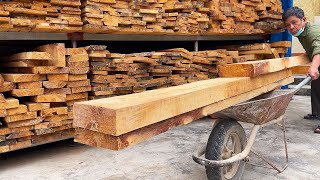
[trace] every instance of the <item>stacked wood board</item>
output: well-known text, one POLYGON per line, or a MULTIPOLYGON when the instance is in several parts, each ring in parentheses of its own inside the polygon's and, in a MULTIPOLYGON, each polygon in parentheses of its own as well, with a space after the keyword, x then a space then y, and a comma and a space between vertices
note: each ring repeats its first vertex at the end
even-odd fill
POLYGON ((105 46, 94 45, 86 47, 90 58, 90 64, 91 70, 89 75, 91 82, 92 90, 89 95, 89 99, 105 98, 117 95, 121 95, 141 92, 147 90, 157 89, 166 87, 179 85, 191 82, 217 77, 217 64, 223 64, 232 63, 233 61, 232 57, 226 53, 229 52, 223 49, 194 52, 190 52, 182 48, 169 49, 156 52, 148 52, 129 54, 125 54, 111 53, 107 51, 105 46))
POLYGON ((281 21, 282 5, 280 0, 244 0, 240 2, 236 0, 213 0, 205 2, 202 0, 187 0, 183 1, 173 0, 151 0, 147 1, 143 0, 83 0, 81 3, 80 0, 44 0, 40 1, 34 0, 8 0, 4 1, 0 1, 0 31, 32 32, 76 32, 105 33, 116 32, 120 33, 161 34, 245 34, 268 33, 283 30, 283 24, 281 21))
POLYGON ((42 1, 30 0, 11 0, 7 1, 0 1, 0 20, 1 18, 0 27, 0 31, 29 32, 29 31, 38 32, 81 32, 83 23, 81 20, 81 11, 80 7, 81 5, 80 0, 46 0, 42 1))
POLYGON ((285 58, 271 59, 267 61, 263 60, 258 61, 254 61, 242 63, 231 64, 222 66, 218 66, 219 72, 219 76, 222 77, 254 77, 259 76, 263 74, 275 72, 288 68, 292 68, 296 66, 304 65, 309 63, 310 61, 306 55, 302 56, 298 56, 285 58))
POLYGON ((97 33, 119 32, 126 33, 138 33, 142 34, 146 33, 179 34, 227 34, 231 33, 241 34, 260 33, 278 31, 283 29, 283 24, 281 21, 282 5, 280 0, 246 0, 239 2, 235 0, 213 0, 205 2, 201 0, 188 0, 184 1, 172 0, 156 0, 146 1, 140 0, 136 1, 114 0, 84 0, 82 6, 82 20, 84 24, 83 29, 84 32, 97 33))
POLYGON ((32 52, 22 52, 2 59, 0 64, 3 79, 5 80, 1 92, 6 91, 5 96, 6 98, 2 105, 2 111, 5 113, 0 120, 4 125, 0 127, 0 135, 6 138, 0 144, 0 152, 4 152, 39 144, 70 138, 74 137, 74 130, 72 126, 73 119, 72 108, 74 102, 87 100, 87 92, 91 89, 89 80, 86 75, 89 70, 88 54, 84 48, 67 49, 61 44, 51 44, 38 47, 32 52))
POLYGON ((213 0, 205 2, 202 0, 188 0, 184 1, 172 0, 151 0, 147 1, 141 0, 130 1, 126 0, 82 0, 50 0, 8 0, 0 2, 0 30, 4 31, 27 32, 31 31, 38 32, 77 32, 104 33, 117 32, 121 33, 158 34, 245 34, 273 32, 283 30, 283 24, 281 21, 282 5, 280 0, 244 0, 240 2, 233 0, 213 0))
MULTIPOLYGON (((128 54, 110 53, 106 46, 94 45, 81 48, 65 48, 64 43, 45 45, 35 48, 34 51, 17 53, 7 57, 3 57, 0 62, 0 120, 1 124, 0 129, 0 152, 8 151, 63 139, 73 137, 74 130, 72 126, 74 103, 94 99, 116 96, 126 98, 126 96, 118 96, 173 86, 183 85, 187 83, 214 78, 218 76, 218 66, 239 62, 247 61, 245 55, 240 55, 239 47, 230 50, 221 49, 191 52, 181 48, 170 49, 154 52, 147 52, 128 54)), ((164 122, 152 122, 156 124, 143 125, 140 131, 133 130, 114 137, 119 138, 129 138, 138 133, 146 133, 140 140, 134 139, 135 143, 180 124, 184 124, 202 117, 212 111, 209 107, 201 110, 193 110, 183 114, 164 122), (161 130, 155 131, 153 126, 162 126, 161 130)), ((238 102, 259 93, 264 92, 282 84, 290 83, 289 75, 281 74, 279 79, 275 80, 253 90, 247 95, 243 94, 243 98, 234 98, 238 102)), ((250 76, 258 76, 267 72, 256 70, 260 67, 266 68, 263 63, 252 61, 243 66, 247 69, 261 74, 250 74, 250 76)), ((281 60, 287 62, 279 66, 285 69, 303 63, 306 59, 294 59, 293 61, 281 60)), ((88 134, 97 133, 78 128, 78 138, 88 134)), ((278 60, 268 60, 269 66, 279 64, 278 60)), ((256 47, 265 46, 265 44, 255 44, 247 47, 256 47)), ((279 42, 276 46, 277 48, 285 42, 279 42)), ((272 72, 282 70, 274 68, 272 72)), ((122 143, 120 149, 125 147, 122 143)), ((216 85, 221 85, 220 80, 216 85)), ((226 104, 232 104, 232 100, 226 104)), ((222 104, 221 108, 226 107, 222 104)))
POLYGON ((89 71, 89 57, 87 52, 85 48, 66 48, 66 58, 67 66, 69 69, 69 74, 65 74, 67 75, 67 81, 66 88, 69 92, 66 96, 66 104, 68 108, 68 119, 73 119, 73 105, 75 102, 84 101, 88 100, 88 91, 91 91, 90 78, 89 80, 87 75, 89 71))
POLYGON ((243 45, 235 45, 220 47, 226 49, 230 52, 230 50, 233 54, 231 55, 234 57, 237 57, 233 59, 235 63, 238 62, 253 61, 267 59, 280 58, 284 57, 287 52, 288 52, 288 48, 292 46, 290 41, 278 41, 280 42, 268 43, 258 43, 243 45))
MULTIPOLYGON (((219 78, 201 81, 168 88, 128 95, 101 99, 77 103, 74 106, 74 125, 76 129, 75 141, 96 147, 101 147, 115 150, 119 150, 137 143, 167 130, 180 124, 185 124, 204 116, 208 115, 240 102, 239 100, 247 100, 252 98, 277 86, 293 82, 291 67, 303 64, 309 59, 305 56, 303 57, 294 57, 289 60, 285 59, 273 59, 256 62, 246 62, 254 68, 243 68, 244 71, 248 71, 243 77, 235 78, 219 78), (254 70, 260 68, 260 72, 254 70), (253 71, 258 73, 249 73, 253 71)), ((227 66, 232 66, 237 64, 224 65, 227 66)), ((234 69, 228 71, 232 74, 234 69)), ((237 72, 233 76, 238 77, 237 72)))

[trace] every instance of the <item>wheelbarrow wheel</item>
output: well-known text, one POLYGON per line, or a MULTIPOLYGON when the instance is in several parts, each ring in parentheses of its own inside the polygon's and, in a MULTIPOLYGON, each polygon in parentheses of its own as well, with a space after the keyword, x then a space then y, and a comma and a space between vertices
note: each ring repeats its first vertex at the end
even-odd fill
MULTIPOLYGON (((227 159, 233 156, 242 152, 246 145, 247 140, 246 135, 243 128, 237 121, 230 119, 223 119, 215 126, 210 135, 208 140, 205 157, 210 160, 222 160, 227 159)), ((241 179, 243 172, 245 168, 245 161, 240 161, 230 164, 229 166, 221 167, 206 167, 206 173, 209 180, 236 180, 241 179)))

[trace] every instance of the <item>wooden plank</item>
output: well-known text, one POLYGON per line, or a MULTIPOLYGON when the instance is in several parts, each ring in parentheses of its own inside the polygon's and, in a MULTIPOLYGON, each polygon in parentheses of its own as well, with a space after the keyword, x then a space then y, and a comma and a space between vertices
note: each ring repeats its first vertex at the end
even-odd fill
POLYGON ((254 44, 244 45, 239 47, 238 50, 241 51, 247 51, 256 50, 260 50, 269 49, 270 51, 271 47, 270 44, 266 43, 256 43, 254 44))
POLYGON ((32 126, 23 126, 25 127, 12 128, 4 127, 0 128, 0 135, 6 135, 12 133, 27 131, 32 130, 35 128, 32 126))
POLYGON ((80 68, 89 67, 89 61, 79 61, 73 62, 67 61, 67 66, 71 69, 80 68))
POLYGON ((54 116, 50 116, 44 117, 44 121, 57 122, 65 120, 68 120, 68 115, 52 115, 54 116))
POLYGON ((271 47, 289 47, 287 48, 291 47, 292 43, 291 45, 291 41, 281 41, 277 42, 271 43, 271 47))
POLYGON ((0 64, 1 67, 12 67, 16 68, 21 67, 31 67, 42 66, 46 64, 42 61, 25 60, 19 60, 21 61, 15 61, 3 63, 0 64))
POLYGON ((28 109, 26 105, 19 105, 19 107, 15 108, 9 109, 5 112, 7 112, 7 115, 12 115, 23 114, 28 112, 28 109))
POLYGON ((45 75, 52 74, 65 74, 69 73, 69 68, 67 67, 61 67, 47 66, 43 66, 41 67, 36 67, 28 69, 25 70, 29 70, 33 73, 42 74, 47 74, 45 75))
POLYGON ((298 74, 303 75, 307 75, 308 73, 308 71, 310 67, 310 65, 300 65, 302 66, 297 66, 292 68, 293 75, 294 74, 300 75, 298 74))
POLYGON ((34 133, 30 131, 24 131, 20 132, 12 133, 6 136, 6 139, 15 139, 19 138, 26 137, 34 135, 34 133))
POLYGON ((5 109, 0 109, 0 117, 4 117, 8 114, 7 113, 5 109))
POLYGON ((62 126, 62 124, 63 126, 62 121, 58 121, 60 122, 43 122, 39 124, 35 125, 35 129, 46 129, 54 127, 62 126))
POLYGON ((261 50, 256 50, 244 51, 240 51, 239 54, 240 55, 256 54, 272 54, 272 53, 271 49, 265 49, 261 50))
POLYGON ((220 101, 190 112, 150 125, 130 132, 119 136, 114 136, 80 128, 76 128, 75 135, 75 142, 85 144, 90 146, 97 147, 105 148, 115 150, 120 150, 125 148, 139 143, 159 134, 169 130, 177 126, 182 125, 188 124, 194 121, 231 106, 245 101, 264 93, 268 92, 282 85, 290 83, 294 81, 293 76, 285 79, 270 84, 248 92, 220 101))
POLYGON ((6 100, 3 94, 1 92, 0 95, 0 103, 2 103, 6 102, 6 100))
POLYGON ((67 74, 48 74, 47 77, 48 81, 68 81, 69 77, 69 75, 67 74))
POLYGON ((0 146, 0 153, 3 153, 11 151, 10 150, 9 145, 4 145, 6 146, 0 146))
POLYGON ((44 120, 41 118, 37 118, 35 119, 25 120, 13 122, 6 123, 9 128, 15 128, 27 126, 32 126, 40 123, 44 120))
POLYGON ((26 112, 28 113, 14 115, 6 116, 4 119, 4 121, 8 123, 13 122, 25 120, 31 119, 35 119, 37 117, 37 113, 35 112, 26 112))
POLYGON ((90 68, 88 67, 83 67, 79 68, 69 68, 69 73, 72 74, 87 74, 89 72, 90 68))
POLYGON ((24 102, 25 105, 27 105, 28 111, 38 111, 50 108, 50 103, 40 103, 28 102, 24 102))
POLYGON ((76 87, 72 87, 71 90, 72 93, 78 93, 91 91, 91 86, 89 85, 90 86, 76 87))
POLYGON ((31 144, 31 140, 25 140, 27 141, 17 142, 17 143, 13 145, 9 145, 10 151, 21 149, 28 147, 31 147, 32 143, 31 144))
POLYGON ((75 87, 89 86, 90 84, 90 80, 88 79, 84 80, 78 81, 71 81, 67 83, 67 87, 72 87, 70 88, 75 87))
POLYGON ((35 88, 33 89, 13 89, 10 93, 12 96, 17 97, 22 97, 33 96, 42 95, 44 93, 44 89, 42 88, 35 88))
POLYGON ((16 83, 8 82, 4 82, 0 87, 0 91, 1 93, 4 92, 10 91, 14 89, 16 87, 15 84, 16 83))
POLYGON ((2 74, 2 75, 5 80, 6 81, 18 83, 21 82, 28 82, 41 81, 46 80, 46 76, 45 75, 33 74, 2 74))
POLYGON ((66 48, 66 55, 71 56, 75 56, 81 54, 87 54, 87 50, 84 48, 66 48))
POLYGON ((8 61, 25 60, 52 60, 52 55, 46 52, 21 52, 23 53, 18 53, 11 56, 5 59, 8 61))
POLYGON ((55 108, 51 108, 42 110, 40 113, 41 116, 50 116, 59 115, 63 115, 68 114, 68 110, 67 107, 57 107, 55 108))
POLYGON ((265 74, 278 71, 296 66, 305 64, 309 62, 310 62, 307 56, 297 56, 295 57, 273 59, 257 61, 252 61, 248 62, 231 64, 225 65, 219 65, 218 67, 219 73, 219 77, 254 77, 265 74))
POLYGON ((69 77, 68 81, 80 81, 88 79, 87 76, 87 74, 70 74, 69 77))
POLYGON ((46 52, 52 55, 53 59, 50 61, 48 61, 48 66, 65 67, 66 65, 65 52, 65 44, 63 43, 56 43, 54 44, 50 44, 41 46, 36 48, 36 51, 45 52, 46 52))
POLYGON ((87 99, 88 97, 88 93, 86 92, 81 92, 83 93, 78 93, 67 95, 66 98, 67 101, 78 99, 87 99))
POLYGON ((134 130, 175 116, 188 112, 215 102, 223 100, 261 87, 288 77, 292 75, 290 70, 285 70, 273 73, 253 78, 219 78, 191 83, 173 87, 133 94, 77 103, 74 104, 74 126, 117 136, 134 130), (194 97, 197 97, 198 101, 194 102, 194 97))
POLYGON ((44 87, 49 89, 62 88, 66 86, 67 84, 67 82, 63 81, 43 81, 43 85, 44 87))
POLYGON ((0 109, 10 109, 19 107, 19 100, 14 98, 10 98, 6 99, 6 102, 2 103, 0 103, 0 109))
POLYGON ((55 94, 59 94, 66 95, 71 94, 71 88, 60 88, 58 89, 45 89, 44 91, 44 95, 55 94))
POLYGON ((66 95, 56 94, 49 94, 47 95, 41 95, 33 97, 32 96, 32 101, 39 103, 54 102, 65 102, 66 100, 66 95))
POLYGON ((65 129, 70 129, 72 128, 72 124, 68 124, 64 125, 58 127, 54 127, 46 129, 36 129, 35 132, 36 135, 40 135, 53 133, 58 131, 67 130, 65 129))
POLYGON ((38 88, 42 88, 42 82, 40 81, 38 82, 27 82, 17 83, 17 88, 20 89, 29 89, 38 88))
POLYGON ((0 85, 1 87, 4 83, 4 80, 1 74, 0 75, 0 85))
POLYGON ((89 57, 88 54, 76 54, 78 55, 74 55, 67 57, 66 58, 67 62, 71 63, 74 62, 83 62, 83 61, 87 62, 89 61, 89 57))
POLYGON ((67 130, 59 131, 51 134, 47 134, 38 136, 38 135, 33 137, 32 144, 36 145, 39 144, 47 143, 57 141, 63 139, 72 138, 74 133, 74 130, 69 130, 69 129, 67 130))

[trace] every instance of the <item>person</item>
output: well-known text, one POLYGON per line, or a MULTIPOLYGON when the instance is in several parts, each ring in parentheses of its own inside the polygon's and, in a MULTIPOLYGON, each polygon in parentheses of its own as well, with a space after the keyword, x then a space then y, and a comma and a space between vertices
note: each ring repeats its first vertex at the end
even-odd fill
MULTIPOLYGON (((282 18, 284 22, 286 28, 288 29, 289 33, 298 38, 303 47, 311 61, 311 64, 309 68, 308 73, 312 78, 311 87, 311 101, 312 113, 305 116, 304 115, 304 119, 319 120, 320 118, 320 81, 319 77, 320 55, 320 26, 309 23, 307 20, 302 9, 298 7, 291 7, 284 12, 282 18)), ((320 134, 320 125, 313 131, 320 134)))

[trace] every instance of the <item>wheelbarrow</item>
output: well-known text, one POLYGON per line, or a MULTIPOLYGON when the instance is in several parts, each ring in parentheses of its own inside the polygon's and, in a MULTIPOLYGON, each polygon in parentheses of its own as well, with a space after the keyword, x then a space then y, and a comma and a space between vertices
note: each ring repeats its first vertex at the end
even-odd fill
POLYGON ((286 109, 290 101, 295 93, 311 80, 309 76, 293 89, 279 90, 275 90, 259 96, 246 102, 235 105, 219 112, 215 114, 218 118, 215 122, 211 133, 208 140, 207 145, 203 147, 192 155, 194 161, 206 167, 206 173, 209 180, 232 179, 232 180, 241 179, 247 158, 250 152, 256 155, 281 174, 288 166, 288 156, 285 119, 284 121, 283 117, 286 109), (260 128, 280 122, 282 122, 281 128, 283 132, 284 145, 285 149, 285 164, 280 168, 263 156, 251 150, 258 132, 260 128), (242 126, 237 121, 254 124, 248 139, 242 126))

